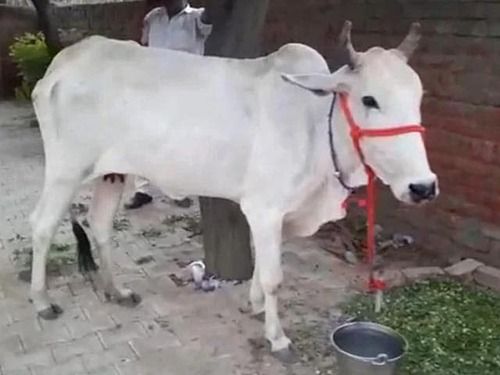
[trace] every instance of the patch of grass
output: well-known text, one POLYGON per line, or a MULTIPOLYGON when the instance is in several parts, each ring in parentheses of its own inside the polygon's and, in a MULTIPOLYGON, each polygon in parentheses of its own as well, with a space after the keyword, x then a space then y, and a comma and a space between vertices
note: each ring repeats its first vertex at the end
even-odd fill
POLYGON ((21 249, 14 249, 12 253, 13 257, 13 260, 16 264, 17 265, 21 267, 26 267, 31 265, 32 261, 32 254, 33 252, 31 247, 25 247, 21 249))
POLYGON ((59 244, 53 243, 50 248, 47 260, 47 271, 53 273, 58 273, 62 271, 66 266, 71 266, 76 264, 77 260, 76 247, 71 245, 72 244, 60 243, 59 244))
POLYGON ((60 253, 69 251, 71 248, 72 247, 68 244, 55 244, 55 243, 51 245, 50 252, 58 252, 60 253))
POLYGON ((148 228, 150 229, 146 229, 141 232, 142 236, 146 237, 147 238, 156 238, 161 236, 162 234, 162 233, 159 229, 153 228, 148 228))
POLYGON ((202 234, 201 220, 198 216, 182 215, 171 215, 162 222, 169 227, 173 227, 179 224, 181 228, 191 233, 190 237, 202 234))
POLYGON ((198 235, 202 234, 202 227, 200 218, 198 217, 187 216, 185 220, 185 224, 182 228, 192 233, 192 236, 198 235))
MULTIPOLYGON (((77 257, 76 252, 76 248, 70 244, 64 243, 52 243, 47 258, 47 269, 50 273, 60 269, 65 266, 76 264, 77 257)), ((13 251, 13 259, 17 266, 21 268, 31 268, 33 253, 32 247, 25 247, 21 249, 17 249, 13 251)))
POLYGON ((433 281, 425 283, 419 283, 390 291, 385 295, 383 312, 375 315, 373 296, 358 295, 342 307, 345 312, 359 319, 375 321, 393 328, 406 337, 409 343, 409 348, 402 373, 408 375, 500 375, 500 296, 489 292, 447 281, 433 281))
POLYGON ((128 219, 126 218, 121 218, 119 219, 115 219, 113 222, 113 229, 117 231, 124 231, 129 229, 130 227, 130 223, 128 219))
POLYGON ((184 216, 180 215, 170 215, 163 220, 163 224, 168 225, 166 226, 171 226, 183 221, 184 220, 184 216))
POLYGON ((13 43, 9 47, 9 55, 18 68, 19 74, 22 79, 21 86, 17 87, 15 91, 16 97, 19 99, 29 100, 33 89, 37 81, 42 78, 53 57, 48 50, 43 33, 27 33, 15 38, 13 43))

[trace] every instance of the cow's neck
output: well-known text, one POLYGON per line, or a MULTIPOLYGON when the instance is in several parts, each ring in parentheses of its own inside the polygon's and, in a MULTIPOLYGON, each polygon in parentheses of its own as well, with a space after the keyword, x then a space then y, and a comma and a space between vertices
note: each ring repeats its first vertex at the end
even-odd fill
POLYGON ((359 187, 367 184, 367 176, 365 172, 365 169, 357 153, 350 133, 349 126, 340 106, 340 103, 337 96, 337 98, 332 117, 333 143, 339 169, 345 183, 351 187, 359 187))

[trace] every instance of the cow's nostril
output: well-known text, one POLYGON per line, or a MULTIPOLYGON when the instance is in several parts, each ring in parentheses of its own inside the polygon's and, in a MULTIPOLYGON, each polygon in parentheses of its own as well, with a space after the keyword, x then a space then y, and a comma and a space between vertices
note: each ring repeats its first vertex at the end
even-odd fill
POLYGON ((419 202, 423 200, 429 200, 435 197, 436 193, 436 184, 434 181, 433 183, 427 184, 411 184, 410 183, 409 188, 412 198, 415 202, 419 202))

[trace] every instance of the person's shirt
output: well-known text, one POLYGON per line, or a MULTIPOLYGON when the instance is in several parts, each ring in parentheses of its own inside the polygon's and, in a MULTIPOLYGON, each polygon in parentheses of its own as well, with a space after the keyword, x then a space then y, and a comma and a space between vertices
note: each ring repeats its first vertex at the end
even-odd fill
POLYGON ((156 48, 161 48, 178 50, 196 54, 203 55, 205 42, 212 30, 212 26, 202 22, 201 17, 205 8, 194 8, 188 5, 181 11, 170 19, 168 15, 165 7, 159 7, 152 10, 145 16, 141 44, 156 48))

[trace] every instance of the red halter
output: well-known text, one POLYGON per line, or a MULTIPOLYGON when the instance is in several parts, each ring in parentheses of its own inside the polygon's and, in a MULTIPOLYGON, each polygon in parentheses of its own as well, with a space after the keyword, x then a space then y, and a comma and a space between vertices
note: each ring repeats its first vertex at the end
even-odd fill
POLYGON ((367 222, 367 236, 366 240, 367 256, 367 260, 371 268, 369 282, 369 290, 374 291, 386 289, 384 281, 375 277, 374 272, 374 264, 376 247, 375 236, 375 221, 376 193, 375 184, 376 176, 372 168, 366 163, 360 142, 363 137, 385 137, 396 136, 411 133, 425 133, 425 128, 419 124, 412 124, 380 129, 363 129, 358 126, 354 119, 349 106, 348 98, 346 94, 340 93, 339 96, 342 111, 349 125, 351 137, 358 155, 364 166, 368 177, 367 192, 366 200, 361 200, 357 203, 362 207, 366 208, 367 222))

